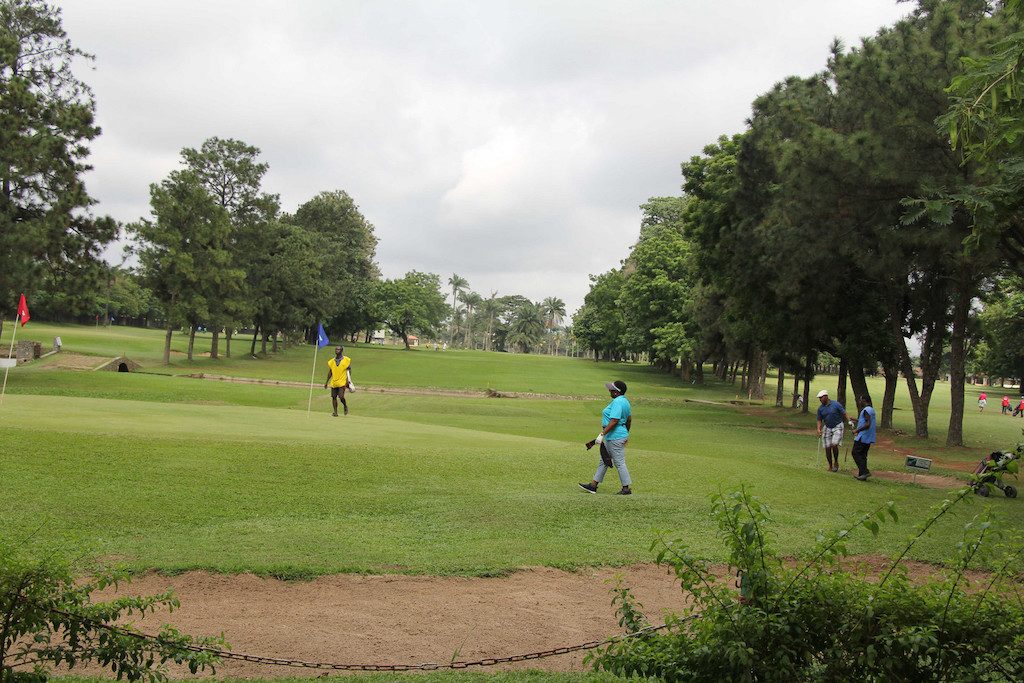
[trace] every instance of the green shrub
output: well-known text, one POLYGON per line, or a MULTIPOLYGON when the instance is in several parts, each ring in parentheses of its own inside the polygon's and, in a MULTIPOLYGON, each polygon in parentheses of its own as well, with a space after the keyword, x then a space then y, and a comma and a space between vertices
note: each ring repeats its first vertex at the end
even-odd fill
POLYGON ((96 591, 130 581, 129 574, 118 570, 103 571, 84 581, 76 581, 72 575, 72 560, 60 549, 52 549, 40 554, 35 554, 0 537, 0 683, 20 682, 35 683, 47 680, 50 675, 49 666, 62 664, 70 668, 82 663, 96 663, 116 673, 118 679, 165 681, 168 661, 187 666, 192 673, 208 668, 212 671, 217 658, 201 648, 221 649, 226 646, 222 638, 191 638, 165 625, 156 636, 145 636, 132 625, 123 623, 123 618, 137 614, 141 617, 162 607, 172 610, 180 604, 171 592, 148 597, 123 597, 104 603, 92 603, 91 596, 96 591))
MULTIPOLYGON (((925 581, 911 581, 901 561, 915 541, 973 491, 968 487, 938 506, 881 576, 871 576, 866 568, 851 568, 839 562, 846 554, 844 541, 861 527, 876 533, 887 517, 897 518, 892 501, 849 521, 844 528, 820 536, 810 557, 800 563, 786 562, 773 551, 770 511, 744 488, 729 495, 713 495, 711 515, 729 552, 728 575, 716 574, 710 564, 692 555, 683 542, 660 535, 653 545, 659 562, 672 566, 684 592, 693 595, 692 607, 666 618, 667 630, 618 641, 590 656, 595 668, 624 676, 656 677, 668 681, 961 681, 1020 680, 1024 677, 1024 611, 1018 579, 1024 549, 1018 536, 1002 544, 989 511, 967 524, 948 569, 925 581), (965 570, 980 563, 992 569, 984 584, 968 583, 965 570)), ((621 583, 615 590, 623 625, 634 631, 648 624, 621 583)))

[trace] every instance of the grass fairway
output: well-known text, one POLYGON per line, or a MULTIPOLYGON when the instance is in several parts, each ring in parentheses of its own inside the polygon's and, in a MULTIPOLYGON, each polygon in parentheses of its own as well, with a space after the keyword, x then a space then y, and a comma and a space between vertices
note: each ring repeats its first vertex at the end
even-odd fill
MULTIPOLYGON (((884 471, 902 471, 905 451, 935 458, 937 473, 962 476, 987 452, 1019 442, 1024 421, 999 415, 997 390, 988 389, 991 407, 983 415, 974 408, 979 387, 968 387, 964 449, 943 447, 949 415, 948 386, 940 384, 932 403, 930 440, 886 434, 891 441, 871 451, 871 468, 881 475, 865 483, 817 468, 813 414, 743 402, 734 385, 710 380, 701 387, 638 366, 542 356, 346 345, 355 363, 356 383, 365 388, 417 388, 421 393, 361 391, 350 397, 350 417, 330 418, 329 398, 321 385, 330 349, 319 352, 309 413, 313 348, 299 347, 256 359, 236 339, 233 358, 208 359, 209 337, 199 336, 193 362, 183 356, 187 337, 174 335, 172 364, 162 365, 162 331, 44 325, 31 321, 18 338, 42 340, 61 335, 66 353, 108 358, 125 354, 144 367, 136 374, 61 370, 61 353, 12 370, 0 414, 0 534, 29 543, 64 543, 81 550, 83 571, 94 564, 123 564, 134 570, 244 572, 294 579, 341 572, 495 576, 527 566, 617 566, 652 560, 649 548, 658 530, 684 540, 699 555, 722 561, 722 548, 708 514, 708 495, 746 485, 770 505, 775 520, 773 546, 793 556, 812 547, 817 530, 895 498, 901 521, 883 525, 878 538, 858 532, 847 545, 852 553, 893 553, 950 491, 882 480, 884 471), (584 494, 575 484, 592 476, 597 456, 582 447, 598 431, 606 380, 627 380, 635 417, 627 456, 636 494, 616 497, 617 477, 611 471, 598 495, 584 494), (489 389, 548 397, 503 399, 442 396, 439 391, 489 389), (296 386, 203 381, 200 373, 300 383, 296 386)), ((969 506, 944 519, 913 550, 913 558, 939 562, 949 558, 966 522, 986 505, 998 510, 1011 530, 1024 524, 1024 502, 996 495, 987 501, 972 496, 969 506)), ((611 679, 606 673, 425 673, 437 683, 483 677, 520 683, 593 683, 611 679)), ((895 426, 910 435, 915 431, 904 386, 899 387, 895 426)), ((819 377, 812 386, 834 388, 835 377, 819 377)), ((391 681, 395 674, 370 676, 371 681, 391 681)), ((871 380, 872 392, 881 396, 881 380, 871 380)))
MULTIPOLYGON (((54 371, 55 356, 12 371, 0 417, 0 478, 4 483, 0 523, 8 536, 65 539, 88 546, 94 559, 171 572, 197 568, 290 577, 346 572, 494 575, 529 566, 615 565, 648 560, 655 528, 683 538, 702 555, 719 559, 720 545, 706 516, 709 494, 747 484, 774 509, 778 547, 793 555, 808 548, 818 528, 897 496, 902 522, 884 527, 879 537, 859 536, 849 545, 853 552, 892 552, 947 491, 873 480, 865 484, 817 469, 812 415, 777 409, 752 410, 692 401, 736 398, 732 384, 688 385, 640 366, 549 357, 355 346, 351 350, 359 383, 376 386, 484 388, 575 396, 577 400, 448 398, 427 394, 356 393, 349 418, 330 418, 326 394, 318 386, 308 415, 309 389, 213 382, 163 374, 54 371), (609 495, 619 488, 612 472, 597 497, 580 492, 575 482, 590 480, 597 458, 581 446, 598 430, 603 382, 617 376, 628 381, 636 419, 627 455, 637 494, 628 498, 609 495), (804 427, 805 432, 773 429, 785 420, 804 427)), ((949 464, 974 462, 990 449, 1015 444, 1021 422, 998 415, 998 408, 985 415, 969 409, 965 429, 978 448, 945 450, 934 441, 900 440, 949 464)), ((313 349, 301 346, 267 359, 177 361, 170 373, 206 371, 300 381, 309 379, 313 349)), ((941 525, 938 534, 915 547, 916 558, 942 561, 963 519, 941 525)), ((100 343, 109 330, 51 328, 71 353, 79 336, 91 353, 118 355, 100 343)), ((162 333, 128 329, 117 341, 152 345, 162 345, 162 333)), ((873 469, 902 469, 902 455, 872 450, 873 469)), ((991 500, 1015 523, 1022 521, 1021 503, 996 497, 991 500)), ((153 372, 167 371, 151 355, 139 352, 153 372)), ((933 425, 942 421, 941 393, 933 406, 933 425)), ((832 386, 835 378, 821 378, 815 385, 832 386)))

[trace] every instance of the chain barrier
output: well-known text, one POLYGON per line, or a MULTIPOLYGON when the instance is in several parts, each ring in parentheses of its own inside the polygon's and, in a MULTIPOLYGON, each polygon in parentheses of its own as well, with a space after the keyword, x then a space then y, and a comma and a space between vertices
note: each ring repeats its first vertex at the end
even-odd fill
MULTIPOLYGON (((213 655, 225 660, 241 661, 258 664, 341 671, 396 672, 421 670, 428 671, 451 669, 464 669, 476 666, 483 667, 539 659, 593 649, 603 645, 638 637, 669 628, 669 624, 649 626, 633 632, 572 646, 560 647, 549 650, 497 658, 487 658, 471 662, 455 661, 447 663, 398 664, 390 665, 358 664, 342 664, 323 662, 311 662, 238 653, 220 649, 186 644, 178 646, 185 650, 213 655)), ((66 616, 75 618, 116 634, 160 644, 162 638, 99 622, 58 610, 51 610, 66 616)), ((689 617, 680 621, 688 621, 694 617, 689 617)))

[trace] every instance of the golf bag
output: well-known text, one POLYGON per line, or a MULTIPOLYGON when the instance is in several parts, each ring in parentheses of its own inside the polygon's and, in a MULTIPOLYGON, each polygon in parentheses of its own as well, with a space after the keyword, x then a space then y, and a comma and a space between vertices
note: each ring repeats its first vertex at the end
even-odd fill
POLYGON ((970 484, 975 493, 983 497, 989 497, 992 488, 996 488, 1002 491, 1007 498, 1014 498, 1018 495, 1015 486, 1002 483, 1003 475, 1009 473, 1015 476, 1018 470, 1018 466, 1016 460, 1020 457, 1023 446, 1018 446, 1016 452, 994 452, 981 461, 974 471, 970 484))
MULTIPOLYGON (((609 452, 607 450, 603 441, 600 445, 600 457, 605 466, 609 468, 614 468, 614 464, 609 452)), ((585 444, 586 448, 588 451, 596 444, 596 440, 591 440, 585 444)))

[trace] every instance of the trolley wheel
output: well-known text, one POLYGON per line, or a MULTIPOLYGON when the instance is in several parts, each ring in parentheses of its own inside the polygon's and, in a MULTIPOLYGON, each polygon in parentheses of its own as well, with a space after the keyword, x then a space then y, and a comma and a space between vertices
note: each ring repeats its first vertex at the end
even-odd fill
POLYGON ((1015 487, 1010 485, 1004 486, 1004 493, 1007 498, 1016 498, 1017 494, 1017 491, 1015 487))
POLYGON ((982 497, 987 497, 990 495, 990 491, 989 487, 985 484, 980 484, 975 492, 982 497))

